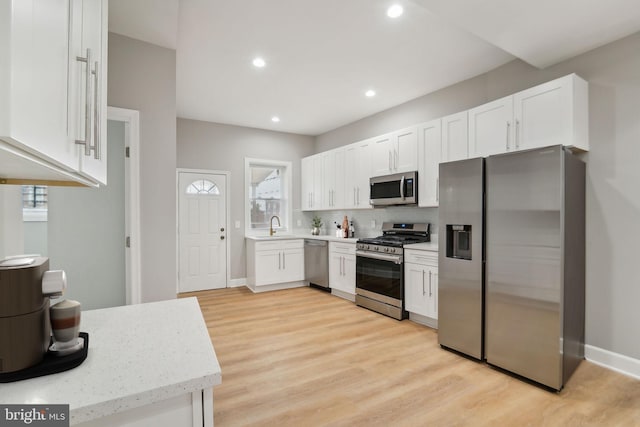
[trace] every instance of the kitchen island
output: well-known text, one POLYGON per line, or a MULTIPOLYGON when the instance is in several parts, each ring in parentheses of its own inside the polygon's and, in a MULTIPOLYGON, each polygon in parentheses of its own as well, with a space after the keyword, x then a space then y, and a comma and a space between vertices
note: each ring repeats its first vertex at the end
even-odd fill
POLYGON ((86 427, 105 426, 213 426, 213 387, 221 383, 221 371, 197 299, 193 298, 181 299, 87 311, 82 312, 81 331, 89 333, 89 346, 88 357, 80 366, 65 372, 27 380, 0 385, 0 402, 14 404, 70 404, 70 424, 86 427))

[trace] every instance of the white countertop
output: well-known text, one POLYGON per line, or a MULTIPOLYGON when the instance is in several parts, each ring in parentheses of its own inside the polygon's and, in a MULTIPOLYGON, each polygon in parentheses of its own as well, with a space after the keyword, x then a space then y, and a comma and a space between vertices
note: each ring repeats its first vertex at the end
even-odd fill
POLYGON ((89 350, 87 359, 79 366, 69 371, 37 378, 0 385, 0 402, 15 404, 69 404, 72 425, 153 403, 195 391, 210 388, 221 383, 221 371, 197 299, 193 297, 181 299, 87 311, 81 314, 81 331, 89 333, 89 350))
POLYGON ((272 241, 283 240, 306 239, 311 239, 338 242, 356 243, 360 238, 339 238, 334 236, 326 235, 317 235, 319 236, 308 234, 276 234, 273 236, 245 236, 246 239, 257 241, 272 241))
POLYGON ((405 249, 420 250, 427 251, 438 252, 438 243, 436 242, 428 242, 424 243, 419 243, 409 244, 404 246, 405 249))

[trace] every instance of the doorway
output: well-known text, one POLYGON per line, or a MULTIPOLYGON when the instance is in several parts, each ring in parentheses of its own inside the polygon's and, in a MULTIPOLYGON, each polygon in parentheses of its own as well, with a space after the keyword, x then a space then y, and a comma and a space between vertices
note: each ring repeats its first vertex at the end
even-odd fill
POLYGON ((227 189, 228 173, 224 172, 179 169, 177 182, 178 220, 178 293, 225 288, 227 284, 228 264, 228 193, 227 189))

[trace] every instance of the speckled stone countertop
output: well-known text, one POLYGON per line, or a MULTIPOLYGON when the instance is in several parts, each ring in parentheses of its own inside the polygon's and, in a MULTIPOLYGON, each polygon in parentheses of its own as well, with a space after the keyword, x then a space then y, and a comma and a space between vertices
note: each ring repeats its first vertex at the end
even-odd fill
POLYGON ((438 252, 438 242, 436 241, 434 242, 418 243, 405 245, 404 247, 405 249, 420 250, 438 252))
POLYGON ((89 350, 87 359, 79 366, 69 371, 37 378, 0 385, 0 402, 14 404, 70 404, 71 425, 95 419, 196 391, 210 388, 221 383, 221 370, 197 300, 193 297, 181 299, 87 311, 81 313, 81 331, 89 333, 89 350))

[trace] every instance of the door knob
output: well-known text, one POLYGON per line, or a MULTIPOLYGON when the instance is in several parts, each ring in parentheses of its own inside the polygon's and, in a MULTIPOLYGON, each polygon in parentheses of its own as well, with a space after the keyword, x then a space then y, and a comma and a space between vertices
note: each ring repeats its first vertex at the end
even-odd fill
POLYGON ((221 229, 220 227, 220 231, 223 232, 226 230, 222 227, 221 229))
POLYGON ((224 240, 225 238, 225 236, 220 236, 220 240, 224 240))

